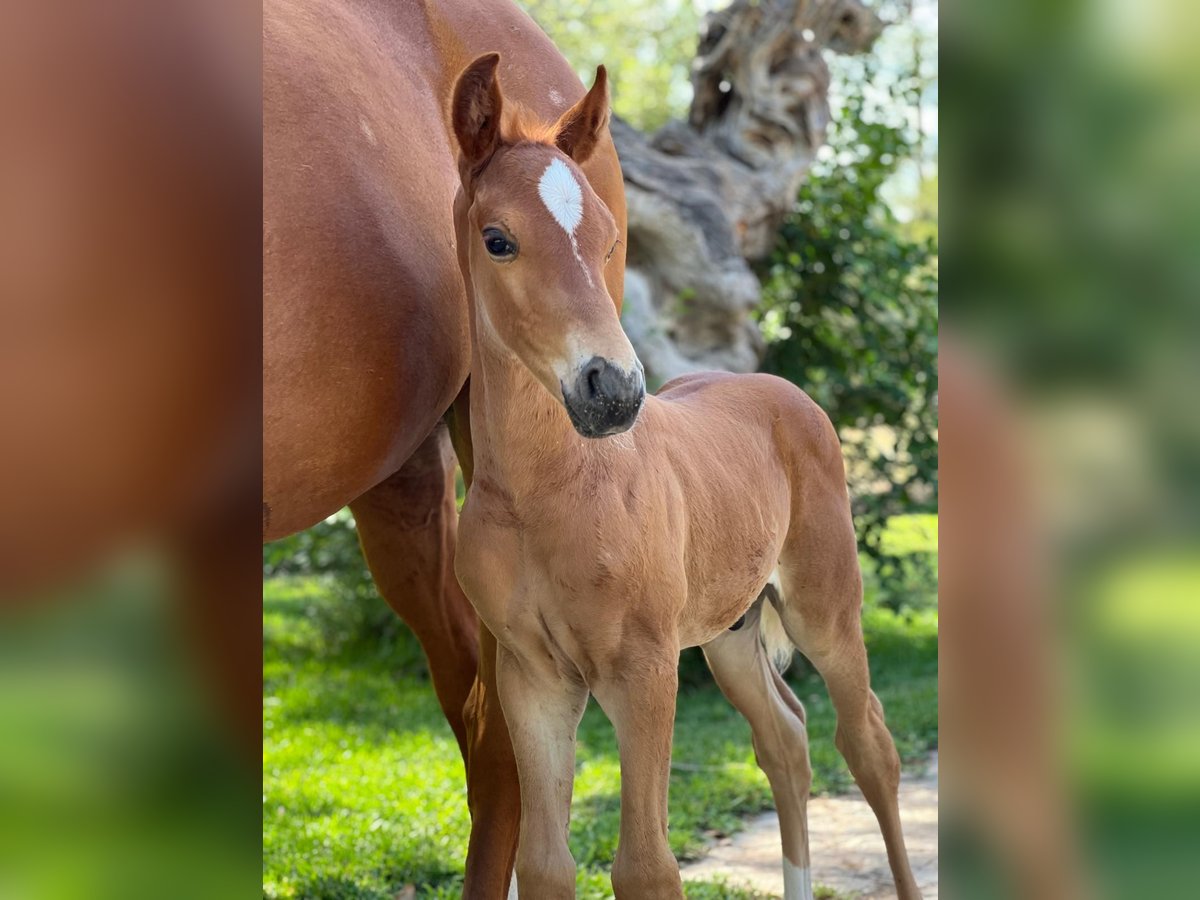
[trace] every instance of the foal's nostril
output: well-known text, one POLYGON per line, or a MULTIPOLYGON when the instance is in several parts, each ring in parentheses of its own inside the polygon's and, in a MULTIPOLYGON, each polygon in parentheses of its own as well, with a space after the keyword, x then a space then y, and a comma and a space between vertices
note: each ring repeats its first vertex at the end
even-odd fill
POLYGON ((563 386, 564 403, 577 430, 585 437, 599 437, 627 430, 636 418, 644 397, 644 380, 639 366, 629 371, 599 356, 590 358, 581 368, 572 387, 563 386))
POLYGON ((585 391, 585 399, 593 402, 601 398, 603 392, 602 377, 608 365, 607 361, 600 357, 592 357, 584 367, 581 373, 581 378, 585 391))
POLYGON ((587 373, 587 383, 589 399, 594 400, 600 396, 600 372, 599 368, 595 368, 587 373))

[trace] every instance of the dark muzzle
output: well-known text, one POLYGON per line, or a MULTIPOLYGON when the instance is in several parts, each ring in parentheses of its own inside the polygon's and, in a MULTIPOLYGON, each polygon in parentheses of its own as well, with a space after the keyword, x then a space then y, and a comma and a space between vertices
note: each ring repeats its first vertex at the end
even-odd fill
POLYGON ((588 438, 598 438, 624 432, 634 424, 645 396, 645 382, 640 363, 629 372, 601 357, 594 357, 580 369, 573 386, 562 385, 564 403, 572 423, 579 434, 588 438))

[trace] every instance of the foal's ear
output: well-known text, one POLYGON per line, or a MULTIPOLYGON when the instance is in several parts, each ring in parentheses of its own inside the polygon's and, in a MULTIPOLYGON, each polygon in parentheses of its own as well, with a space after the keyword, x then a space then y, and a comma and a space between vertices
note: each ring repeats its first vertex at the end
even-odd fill
POLYGON ((606 68, 601 64, 597 69, 595 80, 590 90, 577 104, 563 114, 556 125, 555 145, 578 164, 583 164, 594 150, 609 123, 610 111, 606 68))
POLYGON ((452 126, 468 171, 478 171, 491 157, 499 145, 502 100, 496 72, 500 57, 498 53, 490 53, 476 59, 460 75, 454 89, 451 111, 452 126))

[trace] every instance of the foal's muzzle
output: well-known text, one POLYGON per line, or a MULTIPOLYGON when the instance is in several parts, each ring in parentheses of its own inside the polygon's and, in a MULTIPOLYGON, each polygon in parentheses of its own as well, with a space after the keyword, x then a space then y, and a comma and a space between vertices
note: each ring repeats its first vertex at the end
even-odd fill
POLYGON ((645 396, 644 374, 639 361, 632 370, 627 370, 601 357, 594 357, 581 367, 573 385, 562 384, 564 403, 572 423, 581 437, 598 438, 621 433, 633 426, 645 396))

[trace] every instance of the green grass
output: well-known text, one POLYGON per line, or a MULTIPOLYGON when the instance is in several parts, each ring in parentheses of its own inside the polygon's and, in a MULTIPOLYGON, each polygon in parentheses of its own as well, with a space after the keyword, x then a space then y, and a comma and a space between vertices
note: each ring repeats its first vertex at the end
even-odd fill
MULTIPOLYGON (((407 884, 415 885, 419 897, 458 898, 469 829, 462 766, 454 738, 442 717, 414 641, 401 639, 382 649, 342 648, 332 653, 323 643, 320 623, 327 591, 324 581, 312 578, 275 578, 264 586, 264 713, 263 874, 265 898, 391 899, 407 884)), ((746 816, 772 807, 767 781, 754 764, 748 727, 707 679, 693 678, 679 699, 670 794, 670 844, 680 859, 699 855, 713 836, 737 832, 746 816)), ((869 609, 864 617, 875 685, 904 760, 917 761, 936 743, 937 618, 934 610, 903 616, 869 609)), ((579 897, 611 897, 607 871, 615 851, 619 819, 619 768, 613 727, 592 702, 581 725, 570 841, 579 869, 579 897)), ((834 715, 823 685, 799 657, 788 678, 808 709, 815 793, 843 790, 852 782, 833 745, 834 715)), ((690 883, 687 897, 747 900, 760 896, 715 883, 690 883)))

